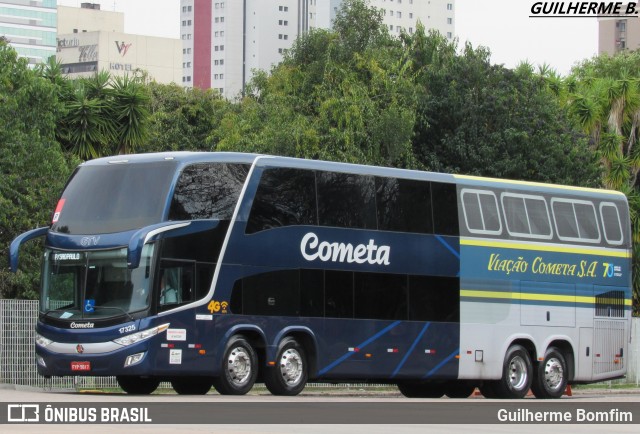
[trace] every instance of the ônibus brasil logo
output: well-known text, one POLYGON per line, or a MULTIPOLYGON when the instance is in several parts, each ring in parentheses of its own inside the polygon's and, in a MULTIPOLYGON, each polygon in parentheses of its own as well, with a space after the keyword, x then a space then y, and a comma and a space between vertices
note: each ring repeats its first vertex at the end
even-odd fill
POLYGON ((320 241, 316 234, 310 232, 303 237, 300 244, 300 250, 303 257, 308 261, 312 261, 319 260, 325 262, 342 262, 362 264, 367 263, 374 265, 390 265, 390 246, 383 245, 381 246, 376 245, 375 240, 370 239, 367 245, 361 244, 355 245, 347 243, 320 241))

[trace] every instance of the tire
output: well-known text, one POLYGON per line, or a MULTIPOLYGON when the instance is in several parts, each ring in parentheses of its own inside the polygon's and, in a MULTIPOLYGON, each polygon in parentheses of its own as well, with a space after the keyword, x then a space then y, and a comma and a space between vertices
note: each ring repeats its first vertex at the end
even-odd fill
POLYGON ((298 395, 305 388, 308 376, 307 371, 308 364, 306 358, 306 354, 303 347, 294 339, 289 337, 284 339, 280 344, 277 354, 276 362, 276 366, 266 368, 264 375, 264 381, 267 388, 273 395, 278 395, 291 396, 298 395))
POLYGON ((454 381, 446 385, 445 390, 445 395, 450 398, 468 398, 473 393, 475 389, 475 385, 462 381, 454 381))
POLYGON ((218 392, 223 395, 243 395, 249 392, 253 386, 256 380, 258 367, 256 354, 250 343, 242 336, 234 336, 229 341, 223 354, 221 368, 220 376, 213 380, 213 385, 218 392))
POLYGON ((513 345, 508 350, 503 363, 502 378, 494 383, 490 386, 497 398, 504 399, 519 399, 524 397, 530 389, 533 375, 533 369, 531 359, 529 354, 525 348, 519 345, 513 345))
POLYGON ((496 398, 496 394, 494 390, 494 385, 495 381, 484 381, 482 385, 478 388, 483 396, 488 399, 492 399, 496 398))
POLYGON ((212 385, 212 380, 207 377, 180 377, 172 380, 171 384, 176 393, 183 395, 204 395, 208 393, 212 385))
POLYGON ((156 390, 160 382, 159 379, 152 377, 128 376, 117 376, 116 379, 119 385, 127 394, 136 395, 146 395, 150 394, 156 390))
POLYGON ((440 398, 444 395, 445 391, 445 385, 436 383, 437 384, 421 383, 398 383, 398 387, 400 391, 405 397, 412 398, 440 398))
POLYGON ((568 373, 566 361, 562 353, 558 348, 550 347, 547 350, 543 361, 539 363, 536 370, 531 388, 534 395, 540 399, 556 399, 562 396, 567 386, 568 380, 568 373))

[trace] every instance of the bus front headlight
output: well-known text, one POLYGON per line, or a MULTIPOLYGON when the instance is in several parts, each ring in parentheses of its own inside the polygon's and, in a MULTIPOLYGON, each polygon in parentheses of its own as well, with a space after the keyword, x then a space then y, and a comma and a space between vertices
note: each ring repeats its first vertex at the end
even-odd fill
POLYGON ((168 329, 169 324, 164 324, 159 326, 139 332, 135 333, 119 338, 113 340, 113 342, 123 346, 127 346, 135 343, 143 341, 152 337, 168 329))

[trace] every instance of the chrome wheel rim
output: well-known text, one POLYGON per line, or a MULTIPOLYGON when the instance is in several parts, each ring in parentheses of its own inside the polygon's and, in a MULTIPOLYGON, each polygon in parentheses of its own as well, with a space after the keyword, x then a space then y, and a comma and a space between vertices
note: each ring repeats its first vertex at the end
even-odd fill
POLYGON ((557 391, 562 385, 564 377, 564 373, 563 366, 559 359, 552 357, 545 362, 544 373, 544 380, 546 385, 549 390, 553 391, 557 391))
POLYGON ((237 347, 230 350, 227 362, 227 372, 232 383, 238 386, 243 385, 248 382, 252 372, 251 359, 248 352, 244 347, 237 347))
POLYGON ((522 390, 527 383, 528 379, 528 374, 527 365, 523 357, 517 356, 510 360, 509 367, 509 380, 511 387, 515 390, 522 390))
POLYGON ((295 386, 301 381, 304 367, 303 360, 299 352, 294 349, 287 349, 282 355, 279 362, 279 366, 280 372, 285 383, 290 386, 295 386))

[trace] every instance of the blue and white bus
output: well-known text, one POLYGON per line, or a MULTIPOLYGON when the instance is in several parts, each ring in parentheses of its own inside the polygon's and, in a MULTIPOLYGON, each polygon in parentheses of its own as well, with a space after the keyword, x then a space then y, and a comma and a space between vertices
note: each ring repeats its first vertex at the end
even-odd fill
POLYGON ((539 398, 560 398, 568 384, 593 382, 625 376, 630 334, 631 298, 631 241, 628 204, 619 192, 239 153, 166 153, 109 157, 86 162, 73 173, 58 202, 50 225, 16 237, 10 248, 11 268, 17 270, 19 245, 34 237, 45 236, 39 318, 35 347, 38 371, 42 376, 115 376, 124 391, 134 394, 151 394, 161 381, 170 381, 177 394, 206 394, 213 385, 220 394, 246 394, 259 380, 275 395, 297 395, 308 382, 370 382, 396 384, 407 397, 467 397, 477 386, 487 398, 521 398, 530 390, 539 398))

